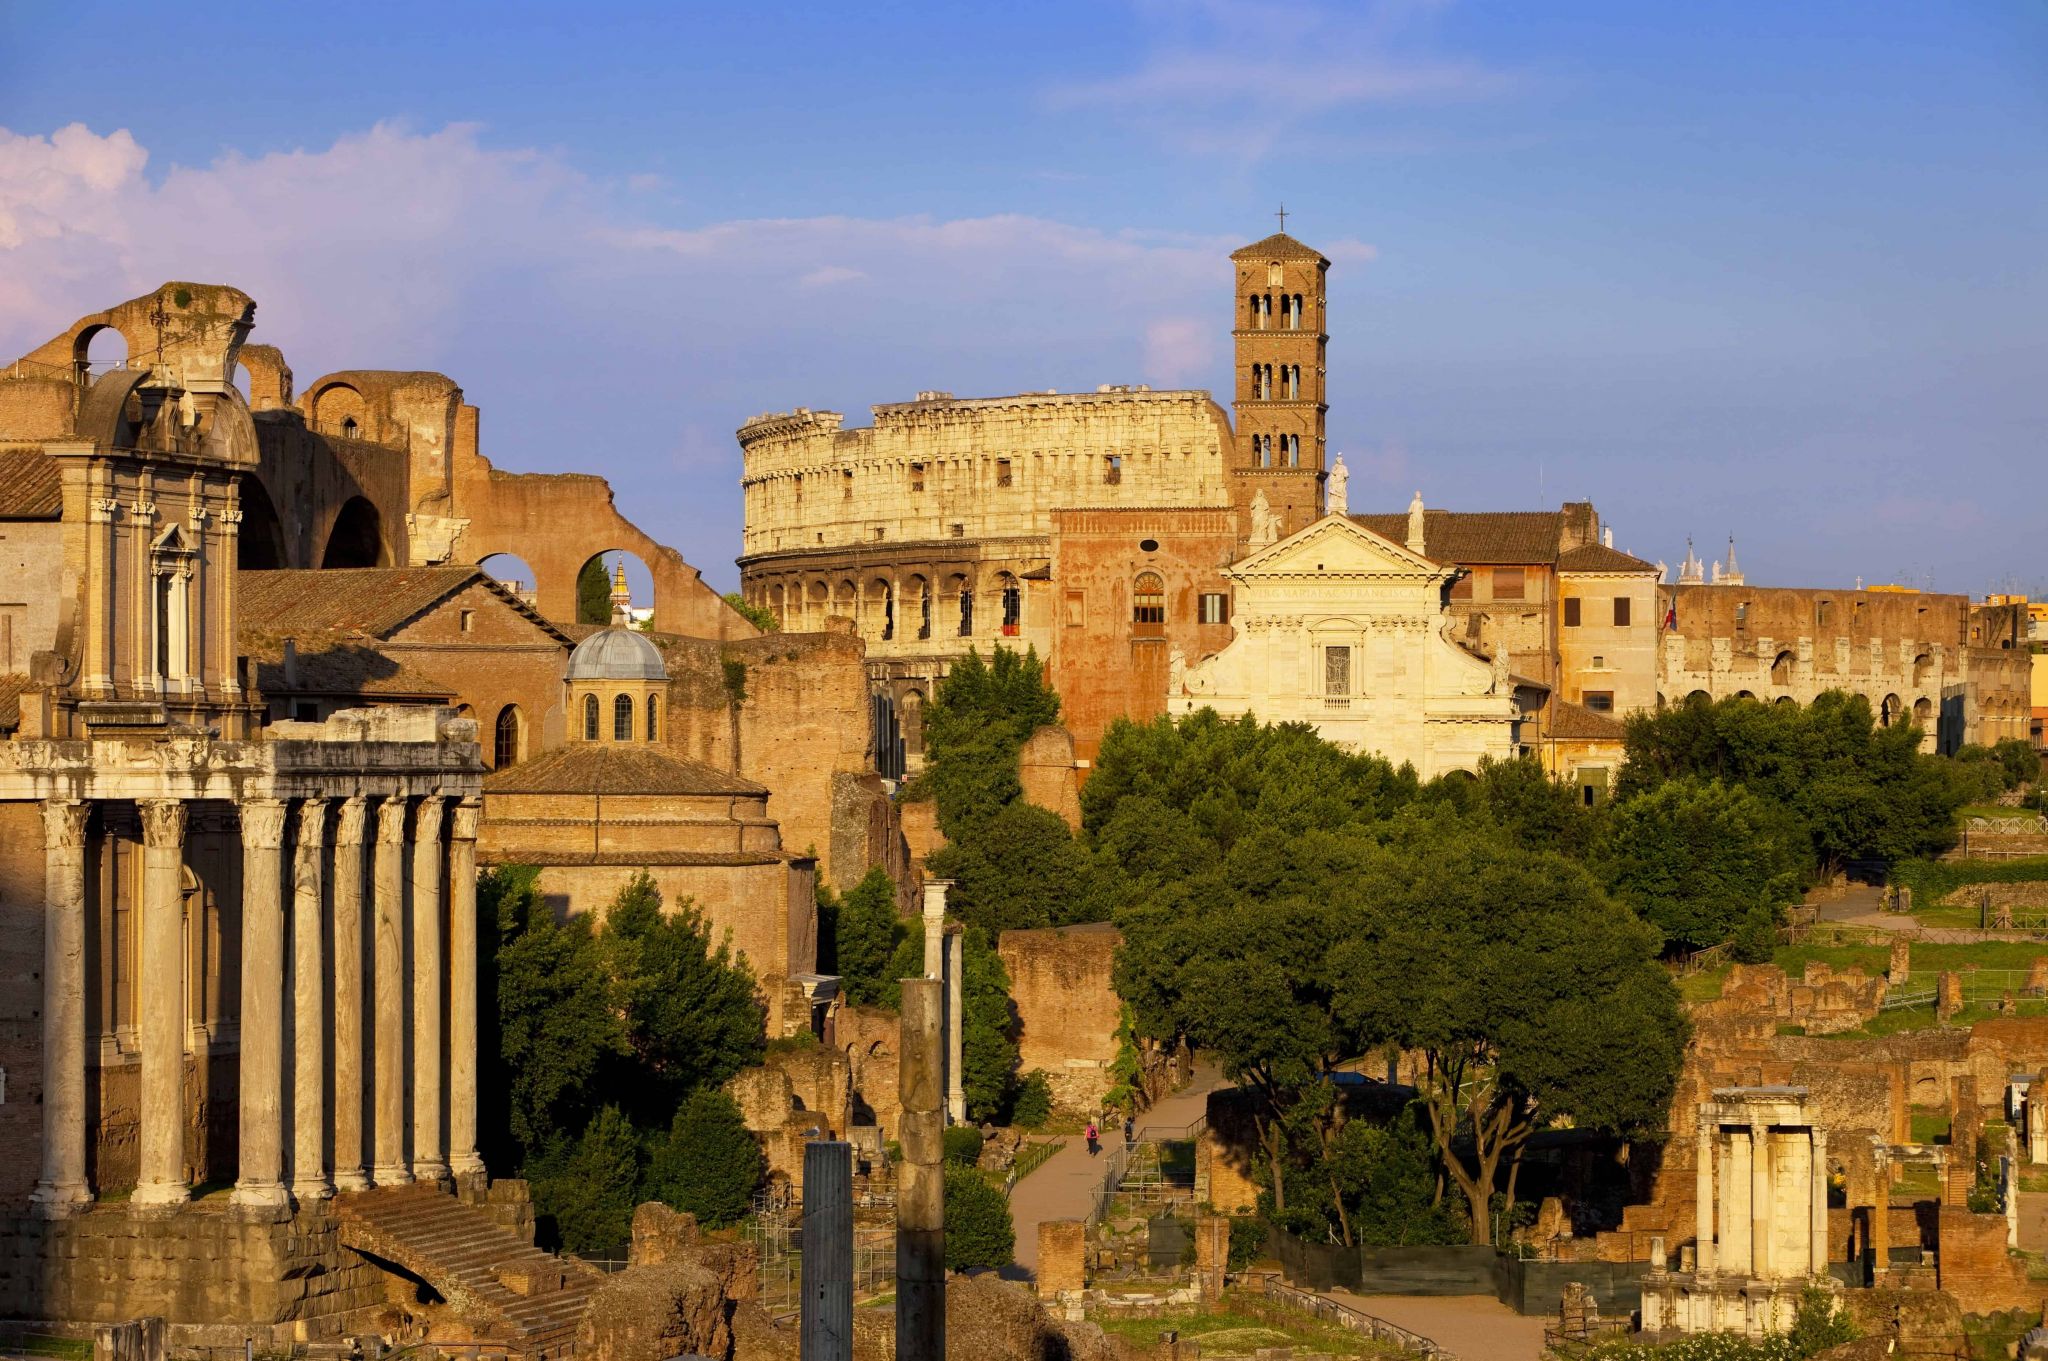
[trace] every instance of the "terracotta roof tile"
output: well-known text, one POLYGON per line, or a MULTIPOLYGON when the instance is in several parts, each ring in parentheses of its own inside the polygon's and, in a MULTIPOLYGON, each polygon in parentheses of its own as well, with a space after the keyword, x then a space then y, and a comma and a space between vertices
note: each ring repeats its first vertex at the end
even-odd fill
POLYGON ((1548 737, 1564 740, 1578 740, 1620 742, 1626 737, 1625 725, 1609 715, 1599 713, 1565 700, 1555 699, 1551 710, 1548 737))
POLYGON ((0 520, 57 519, 61 513, 61 485, 57 462, 38 449, 0 450, 0 520))
POLYGON ((18 728, 20 720, 20 701, 22 694, 31 688, 31 680, 28 675, 20 673, 0 673, 0 731, 11 731, 18 728))
POLYGON ((383 638, 478 579, 515 609, 566 645, 573 640, 505 587, 473 564, 430 567, 247 571, 237 573, 238 609, 244 627, 282 636, 303 632, 357 633, 383 638))
POLYGON ((1285 233, 1276 233, 1231 253, 1231 259, 1308 259, 1327 262, 1321 253, 1285 233))
MULTIPOLYGON (((1563 518, 1562 512, 1460 512, 1424 509, 1425 555, 1438 561, 1460 564, 1549 564, 1557 561, 1563 518)), ((1353 514, 1351 520, 1397 543, 1406 543, 1408 524, 1406 511, 1387 514, 1353 514)))
POLYGON ((1556 566, 1560 572, 1611 573, 1655 573, 1655 565, 1623 552, 1598 544, 1591 544, 1570 550, 1559 556, 1556 566))
POLYGON ((766 795, 767 787, 703 763, 675 756, 657 747, 644 745, 573 742, 490 774, 484 782, 485 793, 526 794, 701 795, 766 795))

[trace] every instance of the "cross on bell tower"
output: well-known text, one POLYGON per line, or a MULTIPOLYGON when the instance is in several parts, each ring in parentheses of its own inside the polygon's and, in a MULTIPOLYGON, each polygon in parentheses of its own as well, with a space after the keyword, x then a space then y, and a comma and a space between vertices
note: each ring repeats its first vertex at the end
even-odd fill
MULTIPOLYGON (((1281 232, 1232 253, 1235 278, 1234 322, 1236 458, 1232 468, 1233 498, 1249 534, 1252 505, 1261 492, 1282 536, 1293 533, 1321 516, 1325 459, 1326 275, 1330 262, 1316 250, 1281 232)), ((1283 226, 1289 214, 1283 204, 1275 214, 1283 226)))

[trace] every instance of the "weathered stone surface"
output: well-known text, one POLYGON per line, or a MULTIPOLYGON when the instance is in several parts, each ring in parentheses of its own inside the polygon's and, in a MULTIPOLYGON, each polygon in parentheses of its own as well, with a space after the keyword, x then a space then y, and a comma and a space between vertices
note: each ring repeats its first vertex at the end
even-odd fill
POLYGON ((1037 1291, 1042 1297, 1055 1298, 1062 1292, 1085 1289, 1086 1225, 1082 1220, 1042 1220, 1038 1230, 1038 1264, 1036 1278, 1037 1291))
POLYGON ((1112 1083, 1111 1066, 1118 1052, 1121 1005, 1111 978, 1114 951, 1123 939, 1116 927, 1104 925, 1004 931, 997 948, 1012 981, 1011 996, 1019 1023, 1020 1071, 1044 1070, 1057 1103, 1072 1110, 1093 1110, 1112 1083))

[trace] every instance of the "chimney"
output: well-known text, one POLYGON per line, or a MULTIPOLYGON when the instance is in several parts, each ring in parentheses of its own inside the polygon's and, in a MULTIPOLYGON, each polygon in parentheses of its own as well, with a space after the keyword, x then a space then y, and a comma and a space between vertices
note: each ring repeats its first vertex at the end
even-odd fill
POLYGON ((1408 521, 1406 546, 1410 551, 1420 554, 1425 553, 1425 516, 1423 500, 1418 488, 1408 508, 1408 521))

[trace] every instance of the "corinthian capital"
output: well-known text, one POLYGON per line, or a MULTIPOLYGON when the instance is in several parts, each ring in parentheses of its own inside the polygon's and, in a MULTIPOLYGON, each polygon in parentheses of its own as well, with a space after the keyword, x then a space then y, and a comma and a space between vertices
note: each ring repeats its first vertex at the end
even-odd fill
POLYGON ((254 799, 242 802, 239 807, 243 844, 247 847, 276 849, 282 846, 287 807, 284 801, 273 799, 254 799))
POLYGON ((181 800, 143 800, 138 805, 142 821, 145 846, 153 848, 175 848, 182 845, 187 823, 187 806, 181 800))
POLYGON ((90 805, 79 801, 51 799, 43 803, 46 849, 77 849, 84 845, 90 805))

